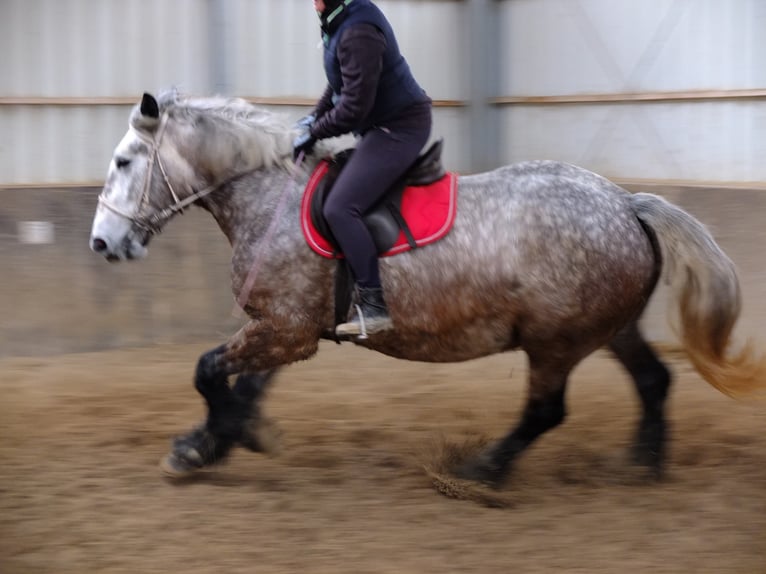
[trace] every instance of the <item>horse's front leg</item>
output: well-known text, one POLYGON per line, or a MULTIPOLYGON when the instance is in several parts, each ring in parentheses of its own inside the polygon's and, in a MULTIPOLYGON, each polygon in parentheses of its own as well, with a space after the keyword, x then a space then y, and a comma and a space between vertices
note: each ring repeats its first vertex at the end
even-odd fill
POLYGON ((223 460, 238 441, 253 451, 265 450, 274 442, 259 436, 263 421, 260 411, 260 401, 276 370, 271 370, 250 374, 243 373, 238 376, 232 389, 228 382, 229 374, 220 360, 226 346, 221 346, 202 355, 198 362, 194 380, 195 387, 208 404, 208 414, 206 420, 186 434, 174 439, 172 451, 161 461, 161 467, 168 475, 176 477, 185 476, 196 470, 223 460))
POLYGON ((228 342, 202 355, 198 362, 194 379, 195 387, 208 404, 208 415, 205 421, 187 434, 175 439, 172 451, 161 461, 161 467, 166 474, 175 477, 185 476, 201 468, 222 461, 237 442, 255 452, 274 452, 277 447, 277 433, 274 425, 261 415, 261 401, 277 370, 278 365, 309 357, 316 351, 317 345, 297 345, 296 337, 279 337, 270 329, 266 330, 252 321, 228 342), (229 386, 229 375, 239 373, 233 388, 229 386))
POLYGON ((240 445, 254 452, 259 452, 272 455, 277 453, 279 449, 279 431, 275 423, 261 413, 261 401, 278 370, 273 369, 252 374, 243 373, 238 376, 233 387, 233 393, 240 400, 244 402, 247 408, 247 412, 239 427, 240 429, 238 440, 240 445))

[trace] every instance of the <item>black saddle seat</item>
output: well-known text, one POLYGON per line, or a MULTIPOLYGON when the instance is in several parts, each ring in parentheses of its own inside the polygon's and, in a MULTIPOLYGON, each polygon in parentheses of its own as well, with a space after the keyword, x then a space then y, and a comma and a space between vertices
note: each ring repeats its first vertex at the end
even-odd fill
MULTIPOLYGON (((404 189, 408 186, 423 186, 437 181, 446 175, 441 159, 444 139, 438 139, 422 154, 416 160, 400 179, 389 188, 379 202, 374 205, 362 218, 370 231, 379 253, 384 253, 395 244, 400 232, 404 232, 411 247, 416 248, 414 239, 401 213, 401 205, 404 189)), ((323 215, 323 206, 340 172, 355 150, 351 148, 339 152, 331 158, 328 172, 319 183, 311 201, 310 212, 312 223, 318 232, 332 245, 334 250, 341 251, 323 215)))

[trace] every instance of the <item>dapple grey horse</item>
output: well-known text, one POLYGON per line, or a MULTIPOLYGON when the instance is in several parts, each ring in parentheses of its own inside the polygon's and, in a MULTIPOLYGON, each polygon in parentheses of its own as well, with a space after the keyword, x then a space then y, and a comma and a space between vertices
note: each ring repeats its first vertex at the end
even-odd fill
MULTIPOLYGON (((681 209, 650 193, 632 194, 590 171, 554 161, 533 161, 507 166, 485 173, 459 177, 457 212, 452 231, 437 243, 381 260, 381 271, 395 330, 352 342, 396 358, 432 362, 457 362, 521 348, 527 355, 529 367, 528 396, 520 421, 507 435, 456 470, 460 476, 502 485, 516 456, 542 434, 565 419, 565 390, 571 369, 595 350, 605 345, 633 377, 643 410, 634 443, 634 457, 658 473, 662 469, 666 430, 664 406, 671 378, 668 370, 640 333, 638 321, 663 273, 672 287, 680 340, 693 365, 710 384, 732 396, 762 386, 766 363, 747 346, 732 350, 731 333, 740 311, 740 288, 734 266, 701 223, 681 209)), ((326 150, 320 147, 299 169, 291 161, 291 141, 296 132, 283 118, 238 99, 182 97, 171 92, 158 98, 146 93, 130 114, 128 131, 114 152, 92 227, 91 248, 112 261, 144 257, 149 240, 180 210, 193 203, 212 214, 232 246, 232 288, 250 320, 225 343, 199 357, 194 383, 209 407, 206 420, 176 442, 161 466, 172 475, 185 475, 222 459, 236 443, 258 452, 268 447, 259 403, 277 368, 315 355, 320 339, 333 332, 335 262, 315 255, 304 240, 299 222, 301 196, 312 167, 326 150), (257 281, 246 284, 257 263, 257 281)))

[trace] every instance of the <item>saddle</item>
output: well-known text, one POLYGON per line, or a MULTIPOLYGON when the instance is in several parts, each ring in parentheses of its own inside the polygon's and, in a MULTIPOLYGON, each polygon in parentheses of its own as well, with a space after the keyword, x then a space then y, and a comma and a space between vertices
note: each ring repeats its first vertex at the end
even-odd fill
MULTIPOLYGON (((433 143, 387 191, 381 199, 363 216, 363 220, 370 232, 379 253, 385 253, 395 244, 401 232, 403 232, 411 248, 417 247, 415 240, 402 214, 402 199, 406 186, 424 186, 438 181, 446 175, 441 159, 444 139, 439 139, 433 143)), ((310 218, 314 227, 328 242, 337 253, 340 249, 323 214, 323 206, 343 168, 355 150, 351 148, 339 152, 329 159, 327 173, 319 183, 311 199, 310 210, 310 218)))

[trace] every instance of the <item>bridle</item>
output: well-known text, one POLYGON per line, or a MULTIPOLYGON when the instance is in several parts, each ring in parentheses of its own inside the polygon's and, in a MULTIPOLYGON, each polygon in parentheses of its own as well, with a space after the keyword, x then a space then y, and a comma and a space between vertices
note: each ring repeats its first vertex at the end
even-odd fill
MULTIPOLYGON (((150 156, 144 181, 140 203, 134 213, 128 213, 111 203, 104 195, 110 189, 106 185, 99 197, 99 204, 121 217, 125 218, 151 235, 160 233, 165 222, 171 217, 193 203, 243 175, 239 174, 194 193, 183 199, 179 198, 170 181, 163 165, 159 150, 168 120, 168 115, 166 111, 161 117, 159 127, 155 135, 151 138, 132 127, 138 137, 151 147, 150 156), (155 161, 158 166, 174 203, 168 207, 147 215, 141 215, 148 200, 155 161)), ((237 298, 237 302, 243 310, 256 278, 264 248, 269 243, 286 204, 287 193, 303 161, 305 152, 301 151, 294 163, 294 170, 282 189, 275 213, 262 241, 260 242, 250 271, 237 298)))
POLYGON ((154 136, 150 138, 131 126, 137 136, 150 147, 150 154, 143 186, 141 198, 138 207, 133 213, 129 213, 116 206, 105 197, 105 193, 109 190, 109 186, 105 186, 98 199, 99 205, 103 205, 108 210, 130 221, 151 235, 159 234, 166 221, 177 213, 182 213, 185 208, 219 188, 227 182, 214 184, 183 199, 179 198, 172 185, 163 164, 159 151, 168 121, 168 115, 165 111, 160 120, 160 124, 154 136), (147 214, 143 213, 148 202, 155 161, 158 166, 174 203, 163 209, 147 214))

